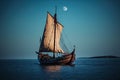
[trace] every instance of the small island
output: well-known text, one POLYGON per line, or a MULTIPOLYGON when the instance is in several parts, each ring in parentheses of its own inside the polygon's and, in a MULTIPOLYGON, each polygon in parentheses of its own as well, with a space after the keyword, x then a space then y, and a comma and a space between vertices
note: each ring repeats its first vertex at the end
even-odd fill
POLYGON ((107 56, 95 56, 90 58, 120 58, 120 57, 116 56, 109 55, 107 56))

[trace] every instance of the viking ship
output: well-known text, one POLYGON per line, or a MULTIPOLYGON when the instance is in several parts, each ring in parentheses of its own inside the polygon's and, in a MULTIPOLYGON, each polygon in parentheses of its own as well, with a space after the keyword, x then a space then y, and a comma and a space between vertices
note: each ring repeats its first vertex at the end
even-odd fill
POLYGON ((37 55, 38 55, 38 59, 40 63, 40 64, 47 65, 58 65, 56 64, 60 65, 71 64, 73 61, 74 63, 75 57, 75 46, 73 50, 74 51, 72 51, 69 53, 64 51, 61 47, 60 43, 61 35, 63 27, 64 26, 57 21, 57 16, 56 11, 53 17, 48 11, 47 14, 46 22, 43 34, 42 39, 40 39, 40 44, 39 51, 36 51, 37 55), (47 52, 52 53, 51 57, 49 54, 45 54, 45 53, 49 53, 47 52), (57 56, 57 54, 61 54, 61 56, 57 56))

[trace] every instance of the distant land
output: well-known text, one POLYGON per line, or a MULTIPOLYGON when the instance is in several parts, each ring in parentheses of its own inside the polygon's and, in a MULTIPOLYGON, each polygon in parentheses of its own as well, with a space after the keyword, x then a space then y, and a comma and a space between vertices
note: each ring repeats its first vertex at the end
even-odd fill
POLYGON ((109 55, 107 56, 99 56, 89 57, 92 58, 120 58, 120 57, 116 56, 109 55))

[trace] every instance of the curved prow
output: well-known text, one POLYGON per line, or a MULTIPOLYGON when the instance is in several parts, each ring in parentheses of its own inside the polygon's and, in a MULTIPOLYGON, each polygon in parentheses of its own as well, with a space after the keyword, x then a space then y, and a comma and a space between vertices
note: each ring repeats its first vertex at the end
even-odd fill
POLYGON ((75 60, 75 46, 74 44, 74 48, 72 52, 71 53, 72 56, 71 57, 70 61, 67 63, 70 64, 75 60))
POLYGON ((75 53, 75 46, 74 44, 74 48, 72 52, 73 53, 75 53))

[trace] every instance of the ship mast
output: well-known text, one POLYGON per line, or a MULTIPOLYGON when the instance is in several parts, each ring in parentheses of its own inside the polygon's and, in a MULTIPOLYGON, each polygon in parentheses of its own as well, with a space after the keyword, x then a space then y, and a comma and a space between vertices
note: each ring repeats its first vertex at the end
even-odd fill
POLYGON ((56 27, 57 21, 57 17, 56 10, 57 12, 57 7, 55 7, 55 11, 54 20, 54 49, 53 54, 53 58, 55 58, 55 45, 56 33, 56 27))

